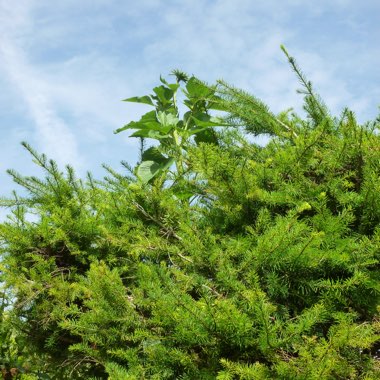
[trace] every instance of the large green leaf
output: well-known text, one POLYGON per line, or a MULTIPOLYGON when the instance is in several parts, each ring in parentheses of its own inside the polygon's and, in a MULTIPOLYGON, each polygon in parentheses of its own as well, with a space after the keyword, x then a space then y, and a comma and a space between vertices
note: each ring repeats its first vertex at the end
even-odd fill
POLYGON ((146 104, 154 106, 154 105, 151 98, 148 96, 144 96, 140 97, 133 97, 122 100, 128 102, 141 103, 146 104))
POLYGON ((191 116, 192 121, 194 126, 190 128, 187 132, 188 136, 200 134, 204 133, 207 129, 211 129, 213 127, 218 127, 227 126, 229 125, 224 122, 224 120, 218 117, 211 116, 204 113, 200 113, 195 116, 191 116))
POLYGON ((149 138, 159 140, 164 139, 169 137, 171 136, 167 134, 159 131, 157 130, 140 129, 130 135, 129 137, 138 137, 149 138))
POLYGON ((211 127, 224 126, 228 126, 222 118, 217 117, 208 115, 208 114, 203 113, 199 113, 191 117, 194 121, 196 126, 201 127, 211 127))
POLYGON ((187 81, 186 88, 187 94, 189 98, 203 99, 207 97, 208 97, 214 93, 213 89, 210 88, 194 77, 191 77, 188 82, 187 81))
POLYGON ((187 82, 185 94, 189 98, 184 100, 184 104, 190 108, 192 108, 195 103, 199 100, 203 100, 207 101, 207 108, 210 109, 222 111, 227 111, 222 99, 219 96, 215 95, 215 91, 213 88, 209 87, 194 77, 193 77, 187 82))
POLYGON ((162 83, 168 87, 175 92, 177 91, 180 86, 180 84, 179 83, 175 83, 171 84, 166 81, 161 75, 160 78, 161 83, 162 83))
POLYGON ((162 126, 167 127, 175 127, 179 121, 179 119, 174 115, 170 113, 166 113, 161 111, 157 113, 157 117, 162 126))
POLYGON ((153 110, 143 115, 139 121, 135 122, 133 121, 122 127, 114 131, 114 133, 119 133, 125 130, 130 129, 151 129, 160 130, 161 128, 160 124, 158 123, 156 115, 156 111, 153 110))
POLYGON ((137 171, 136 173, 142 182, 146 183, 148 182, 156 175, 160 168, 160 164, 154 161, 144 161, 137 167, 137 171))
POLYGON ((174 94, 174 91, 171 89, 165 86, 158 86, 153 89, 154 93, 158 96, 156 96, 159 101, 164 105, 169 104, 174 94))
POLYGON ((157 147, 150 147, 150 148, 144 151, 142 155, 142 161, 154 161, 160 164, 163 164, 167 162, 168 158, 163 155, 162 154, 157 147))
POLYGON ((129 123, 121 128, 117 129, 114 133, 118 133, 128 129, 134 129, 139 131, 132 134, 131 137, 140 137, 159 138, 167 137, 166 135, 176 124, 178 120, 175 116, 170 113, 166 114, 160 111, 156 117, 156 111, 150 111, 141 117, 139 121, 135 122, 133 121, 129 123), (157 120, 157 116, 158 116, 159 121, 157 120))
POLYGON ((172 158, 167 158, 167 159, 160 163, 151 160, 145 161, 142 162, 137 168, 136 174, 143 183, 147 183, 157 175, 170 167, 174 161, 174 159, 172 158))

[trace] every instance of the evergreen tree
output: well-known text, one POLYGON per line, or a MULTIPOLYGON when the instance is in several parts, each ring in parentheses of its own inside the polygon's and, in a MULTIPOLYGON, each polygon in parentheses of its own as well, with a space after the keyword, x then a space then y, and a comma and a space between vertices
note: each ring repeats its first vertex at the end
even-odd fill
POLYGON ((5 379, 290 379, 377 379, 380 367, 376 352, 379 348, 380 242, 380 152, 379 119, 360 126, 351 110, 345 109, 339 117, 333 117, 289 54, 283 49, 303 87, 305 118, 289 111, 276 115, 259 99, 222 81, 212 86, 174 70, 174 84, 162 79, 151 95, 126 99, 154 107, 137 121, 132 122, 116 131, 133 130, 132 136, 141 141, 140 163, 134 169, 124 162, 125 174, 104 166, 109 173, 104 180, 78 179, 70 165, 62 172, 54 162, 23 144, 46 174, 44 178, 28 177, 10 170, 9 174, 25 191, 25 195, 2 200, 0 204, 11 209, 8 220, 0 225, 2 301, 0 308, 0 367, 5 379), (179 90, 184 92, 187 111, 180 115, 177 98, 179 90), (267 146, 258 146, 249 135, 269 135, 267 146), (147 149, 146 143, 157 141, 147 149))

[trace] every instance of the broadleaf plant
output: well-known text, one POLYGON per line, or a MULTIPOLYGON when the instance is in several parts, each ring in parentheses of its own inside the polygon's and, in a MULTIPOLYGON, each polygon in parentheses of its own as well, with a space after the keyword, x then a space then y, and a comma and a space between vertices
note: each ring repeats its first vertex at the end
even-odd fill
POLYGON ((154 94, 124 99, 128 102, 141 103, 153 106, 156 110, 145 113, 137 123, 133 121, 115 131, 116 134, 129 129, 136 130, 130 137, 155 140, 159 143, 154 147, 155 157, 150 154, 142 154, 140 164, 136 169, 136 176, 144 183, 150 182, 159 175, 165 176, 166 171, 170 169, 172 163, 176 163, 176 173, 182 175, 186 170, 186 153, 192 136, 197 143, 204 142, 218 142, 215 133, 210 130, 214 127, 228 126, 222 118, 210 114, 210 110, 216 109, 223 110, 223 106, 215 107, 219 99, 215 93, 215 87, 208 86, 194 77, 190 78, 185 74, 177 70, 173 72, 177 83, 169 83, 161 77, 159 81, 163 84, 153 89, 154 94), (183 103, 188 109, 181 119, 179 106, 177 102, 177 94, 181 89, 186 98, 183 103), (186 85, 181 87, 182 82, 186 85))

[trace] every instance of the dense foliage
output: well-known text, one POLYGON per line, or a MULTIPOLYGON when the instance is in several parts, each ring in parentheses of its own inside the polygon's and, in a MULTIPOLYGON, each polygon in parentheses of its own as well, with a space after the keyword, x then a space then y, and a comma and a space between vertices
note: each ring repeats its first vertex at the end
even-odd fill
POLYGON ((119 173, 108 167, 108 177, 102 181, 77 179, 71 166, 62 173, 55 163, 24 144, 46 174, 45 178, 26 177, 9 170, 16 183, 25 188, 24 195, 2 200, 2 205, 11 209, 8 220, 0 225, 2 300, 0 307, 0 365, 4 379, 300 379, 377 379, 380 366, 376 355, 379 348, 380 210, 380 151, 379 120, 359 126, 352 111, 345 109, 339 117, 333 117, 298 68, 293 58, 286 55, 303 86, 305 118, 290 111, 275 115, 258 99, 221 81, 211 86, 178 71, 174 72, 174 84, 163 79, 152 95, 127 99, 154 107, 138 121, 130 123, 117 132, 130 129, 141 144, 140 162, 134 169, 124 162, 125 173, 119 173), (268 145, 259 147, 251 135, 268 135, 268 145), (178 107, 178 97, 184 97, 184 106, 178 107), (154 146, 145 146, 156 139, 154 146))

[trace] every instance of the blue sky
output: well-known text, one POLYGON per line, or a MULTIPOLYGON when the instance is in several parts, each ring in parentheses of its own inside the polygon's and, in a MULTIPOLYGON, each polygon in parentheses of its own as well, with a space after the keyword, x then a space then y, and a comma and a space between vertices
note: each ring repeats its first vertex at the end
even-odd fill
POLYGON ((125 97, 147 94, 158 82, 159 75, 167 76, 173 68, 179 68, 209 82, 222 78, 258 96, 276 112, 292 107, 299 109, 302 98, 294 92, 298 86, 297 80, 289 68, 279 46, 284 43, 335 114, 339 114, 344 105, 352 108, 362 122, 377 116, 380 102, 380 1, 322 0, 317 1, 285 0, 191 0, 138 0, 65 0, 58 2, 47 0, 0 0, 0 146, 0 173, 1 195, 7 195, 15 187, 5 173, 6 168, 13 168, 24 174, 36 174, 36 169, 19 143, 24 140, 62 165, 70 162, 82 176, 88 169, 100 178, 104 173, 101 168, 103 161, 118 169, 121 159, 133 163, 137 157, 137 140, 129 139, 127 134, 114 135, 112 131, 146 111, 143 106, 121 102, 125 97))

